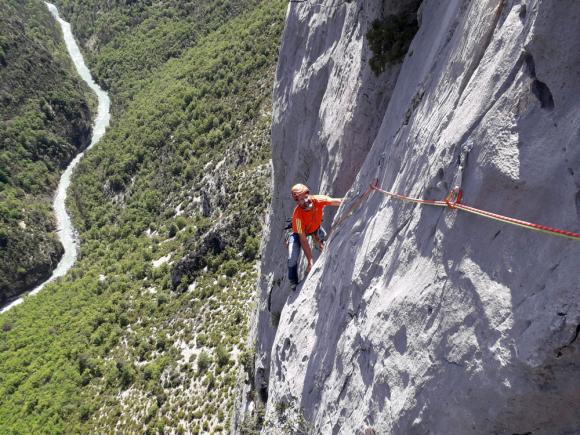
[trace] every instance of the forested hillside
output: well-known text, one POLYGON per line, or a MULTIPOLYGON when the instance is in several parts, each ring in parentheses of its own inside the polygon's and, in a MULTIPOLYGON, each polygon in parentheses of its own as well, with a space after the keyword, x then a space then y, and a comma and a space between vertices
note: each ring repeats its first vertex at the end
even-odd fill
POLYGON ((52 232, 55 225, 51 207, 51 196, 57 185, 60 174, 66 165, 78 151, 88 145, 90 139, 91 119, 88 101, 91 97, 87 88, 80 81, 66 52, 59 29, 42 2, 9 0, 0 2, 0 272, 0 305, 9 298, 38 284, 48 277, 61 256, 62 248, 52 232))
POLYGON ((217 29, 227 21, 254 8, 262 2, 258 0, 246 0, 242 2, 227 0, 173 0, 169 2, 156 2, 149 0, 135 2, 125 1, 108 2, 101 0, 57 0, 56 4, 75 27, 75 36, 81 41, 93 74, 103 86, 110 90, 115 104, 113 110, 121 110, 129 99, 146 86, 152 73, 171 59, 177 59, 196 43, 200 38, 217 29))
POLYGON ((88 153, 74 176, 69 205, 82 240, 80 261, 66 277, 0 317, 0 431, 95 432, 228 432, 237 373, 250 359, 246 348, 247 322, 255 286, 259 237, 270 191, 269 139, 272 85, 286 2, 277 0, 239 2, 224 0, 164 3, 107 6, 107 1, 62 1, 63 14, 77 30, 98 80, 109 88, 115 106, 112 125, 103 140, 88 153))

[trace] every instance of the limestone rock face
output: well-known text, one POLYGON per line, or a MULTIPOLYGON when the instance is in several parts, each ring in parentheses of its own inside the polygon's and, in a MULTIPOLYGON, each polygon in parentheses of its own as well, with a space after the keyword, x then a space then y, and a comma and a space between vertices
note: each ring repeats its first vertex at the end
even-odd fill
POLYGON ((364 34, 374 18, 397 13, 405 1, 325 1, 290 5, 274 95, 273 153, 274 175, 272 213, 264 241, 260 301, 255 327, 257 350, 255 385, 266 406, 266 433, 290 431, 324 433, 464 434, 517 433, 563 434, 580 432, 580 242, 529 231, 445 208, 408 204, 375 192, 338 227, 304 283, 294 293, 288 288, 281 228, 293 207, 287 191, 293 182, 305 182, 315 191, 347 197, 338 214, 344 213, 376 177, 384 189, 419 198, 443 199, 452 185, 462 149, 469 150, 463 178, 464 203, 490 211, 580 233, 580 3, 574 0, 480 0, 424 0, 419 11, 420 27, 400 68, 391 67, 377 79, 367 66, 370 54, 364 34))
MULTIPOLYGON (((340 0, 323 6, 293 3, 289 6, 274 92, 272 140, 274 182, 272 204, 262 244, 262 271, 259 284, 260 300, 253 329, 253 339, 257 345, 257 354, 255 383, 260 399, 266 402, 270 365, 270 354, 277 324, 290 292, 286 278, 286 249, 283 229, 294 208, 290 195, 290 186, 298 181, 307 184, 312 190, 339 197, 343 196, 351 186, 376 136, 400 69, 400 64, 391 66, 377 78, 368 65, 370 56, 365 35, 374 20, 380 18, 382 5, 377 2, 354 2, 347 4, 340 0)), ((254 408, 242 393, 238 413, 254 408)), ((325 227, 329 227, 333 213, 326 212, 325 227)), ((397 8, 403 8, 411 1, 401 2, 397 8)), ((235 416, 234 427, 239 422, 235 416)))

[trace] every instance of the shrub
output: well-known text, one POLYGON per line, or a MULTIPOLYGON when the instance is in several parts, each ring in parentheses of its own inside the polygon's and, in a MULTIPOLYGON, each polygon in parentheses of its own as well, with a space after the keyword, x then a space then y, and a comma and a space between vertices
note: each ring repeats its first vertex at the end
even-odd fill
POLYGON ((230 359, 229 354, 223 344, 219 344, 216 349, 216 358, 218 366, 222 367, 226 365, 230 362, 230 359))
POLYGON ((210 355, 206 352, 202 351, 199 356, 197 361, 198 373, 202 373, 206 371, 209 367, 211 363, 211 359, 210 355))
POLYGON ((225 288, 227 286, 228 282, 226 278, 222 276, 221 275, 218 279, 218 284, 221 288, 225 288))
POLYGON ((160 306, 167 303, 168 302, 168 298, 166 294, 159 294, 157 298, 157 302, 158 306, 160 306))
POLYGON ((4 248, 7 247, 9 239, 9 237, 7 231, 1 228, 0 229, 0 248, 4 248))
POLYGON ((248 260, 254 260, 256 257, 258 253, 259 249, 259 243, 257 239, 255 238, 247 238, 244 244, 243 253, 244 257, 248 260))
POLYGON ((0 183, 9 183, 9 176, 4 170, 0 168, 0 183))
POLYGON ((207 344, 208 340, 208 336, 202 333, 198 335, 197 334, 196 340, 197 346, 204 346, 207 344))
POLYGON ((117 193, 121 192, 124 190, 125 186, 125 182, 123 178, 119 175, 115 174, 109 178, 109 186, 112 192, 117 193))
POLYGON ((265 408, 262 406, 258 406, 253 415, 246 417, 242 423, 240 430, 240 435, 250 435, 261 432, 264 422, 265 412, 265 408))
POLYGON ((135 372, 132 366, 128 363, 119 359, 116 364, 116 367, 118 371, 118 376, 120 384, 123 388, 127 388, 133 381, 135 376, 135 372))
POLYGON ((239 270, 240 266, 238 262, 234 260, 228 260, 222 266, 224 274, 229 277, 233 277, 239 270))
POLYGON ((187 219, 183 216, 178 216, 175 221, 175 223, 180 231, 181 230, 187 225, 187 219))
POLYGON ((390 15, 381 20, 375 20, 366 35, 373 55, 369 62, 371 68, 377 76, 384 71, 387 64, 394 64, 400 62, 407 52, 412 40, 418 29, 418 23, 416 14, 421 2, 420 0, 415 0, 407 10, 397 15, 390 15))
POLYGON ((214 375, 211 372, 207 374, 207 375, 204 382, 207 386, 207 391, 212 390, 215 386, 215 379, 214 375))
POLYGON ((240 354, 239 359, 240 363, 243 367, 249 378, 253 377, 254 371, 254 357, 255 359, 254 352, 250 349, 244 349, 240 354))

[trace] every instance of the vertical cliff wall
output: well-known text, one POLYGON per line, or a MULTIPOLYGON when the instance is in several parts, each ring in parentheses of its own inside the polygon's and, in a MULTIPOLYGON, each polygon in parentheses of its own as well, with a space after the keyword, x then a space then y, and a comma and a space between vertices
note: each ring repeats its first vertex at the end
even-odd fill
MULTIPOLYGON (((270 375, 270 355, 278 321, 289 296, 295 297, 286 280, 286 248, 282 231, 295 206, 289 195, 290 186, 297 182, 306 183, 313 190, 340 197, 350 188, 376 136, 400 69, 400 64, 391 65, 378 77, 369 69, 370 54, 365 36, 373 21, 382 17, 384 6, 378 2, 373 3, 336 1, 323 4, 291 3, 288 9, 275 86, 272 135, 273 151, 273 199, 263 243, 261 278, 259 284, 259 305, 252 335, 257 351, 255 383, 259 398, 264 403, 267 399, 267 387, 270 375)), ((411 1, 389 2, 394 10, 403 10, 411 1)), ((324 224, 328 227, 333 215, 329 213, 324 224)), ((243 397, 242 409, 248 405, 243 397)))
POLYGON ((448 193, 462 148, 470 150, 463 181, 465 203, 496 212, 574 231, 580 231, 580 102, 579 3, 575 1, 515 0, 424 0, 419 11, 420 26, 400 70, 394 66, 377 78, 367 69, 369 54, 364 35, 372 19, 396 13, 404 1, 328 1, 290 5, 274 95, 273 154, 274 168, 273 202, 269 228, 264 241, 260 302, 255 328, 257 351, 255 386, 266 404, 266 432, 288 429, 324 433, 359 433, 371 428, 380 433, 422 434, 509 433, 574 433, 580 429, 579 345, 580 317, 580 244, 446 209, 403 203, 375 193, 340 226, 303 285, 292 294, 285 279, 285 250, 280 229, 293 206, 287 195, 291 184, 301 180, 315 190, 341 197, 348 190, 344 211, 375 177, 385 189, 423 198, 440 199, 448 193))

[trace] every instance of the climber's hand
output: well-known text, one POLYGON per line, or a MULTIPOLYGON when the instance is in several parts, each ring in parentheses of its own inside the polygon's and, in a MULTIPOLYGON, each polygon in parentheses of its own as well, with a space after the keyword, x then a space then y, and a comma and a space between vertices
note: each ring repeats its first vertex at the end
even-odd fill
POLYGON ((311 270, 313 266, 313 261, 311 260, 309 260, 308 263, 305 274, 308 275, 311 270))

